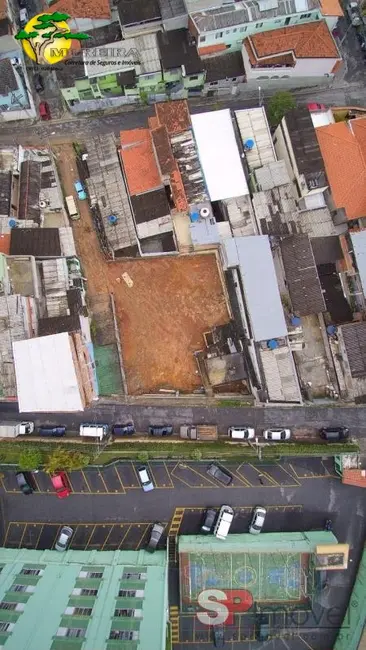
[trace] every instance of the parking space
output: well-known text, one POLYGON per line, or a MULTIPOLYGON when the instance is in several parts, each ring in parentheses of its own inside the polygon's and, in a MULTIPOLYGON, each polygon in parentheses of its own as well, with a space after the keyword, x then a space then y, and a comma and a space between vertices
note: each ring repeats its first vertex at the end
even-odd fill
MULTIPOLYGON (((148 544, 149 535, 153 522, 130 523, 126 522, 122 524, 90 524, 68 523, 74 530, 70 548, 76 550, 139 550, 148 544)), ((55 542, 64 523, 55 523, 51 524, 41 523, 10 522, 5 533, 4 546, 10 548, 25 548, 43 550, 53 548, 55 542)), ((161 547, 164 548, 166 536, 161 539, 161 547)))
MULTIPOLYGON (((259 488, 299 487, 310 478, 325 478, 335 477, 332 459, 310 458, 301 458, 272 464, 230 463, 220 463, 220 466, 229 471, 234 478, 228 489, 259 488)), ((121 461, 100 470, 92 467, 69 473, 69 481, 74 494, 87 494, 110 495, 124 494, 130 490, 141 489, 137 471, 140 464, 128 461, 121 461)), ((208 463, 189 461, 182 462, 164 461, 149 461, 148 466, 156 489, 209 489, 216 488, 223 489, 223 485, 207 474, 208 463)), ((38 493, 55 495, 49 476, 41 471, 33 475, 36 489, 38 493)), ((3 470, 0 478, 4 492, 21 494, 18 488, 14 471, 3 470)))

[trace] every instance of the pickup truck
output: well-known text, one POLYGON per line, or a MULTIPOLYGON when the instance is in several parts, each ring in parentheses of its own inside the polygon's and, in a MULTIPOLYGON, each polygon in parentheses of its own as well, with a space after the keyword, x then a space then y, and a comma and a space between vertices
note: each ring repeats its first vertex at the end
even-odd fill
POLYGON ((182 425, 180 428, 180 437, 184 439, 197 440, 216 440, 218 437, 217 425, 182 425))
POLYGON ((34 429, 34 422, 22 421, 24 422, 8 422, 0 424, 0 438, 15 438, 21 435, 27 435, 33 433, 34 429))

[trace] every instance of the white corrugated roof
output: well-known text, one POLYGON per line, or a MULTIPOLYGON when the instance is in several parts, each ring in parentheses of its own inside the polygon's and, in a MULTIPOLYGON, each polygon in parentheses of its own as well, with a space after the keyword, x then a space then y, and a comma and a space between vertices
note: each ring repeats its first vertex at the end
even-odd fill
POLYGON ((225 244, 228 266, 236 266, 235 261, 236 255, 238 262, 244 291, 245 299, 250 319, 252 334, 255 341, 263 341, 287 336, 287 329, 271 250, 268 235, 237 237, 232 240, 225 240, 225 244), (233 249, 235 242, 236 254, 233 249))
POLYGON ((245 153, 250 171, 269 163, 276 162, 277 158, 274 147, 265 111, 263 107, 257 107, 255 108, 246 109, 234 111, 243 144, 249 140, 253 141, 254 145, 250 150, 246 150, 245 153))
POLYGON ((61 412, 82 411, 83 407, 70 346, 68 333, 60 333, 58 334, 14 342, 13 347, 19 407, 19 412, 61 412))
POLYGON ((359 232, 351 233, 350 234, 356 260, 358 270, 364 295, 366 298, 366 230, 364 230, 359 232))
POLYGON ((91 78, 98 76, 124 71, 135 70, 137 75, 156 72, 161 70, 158 46, 157 43, 156 33, 151 34, 147 34, 108 44, 100 47, 83 50, 83 58, 85 75, 91 78), (136 59, 139 64, 134 64, 136 59))
POLYGON ((211 201, 222 200, 249 194, 249 190, 243 169, 243 167, 236 140, 229 108, 224 110, 208 112, 191 115, 191 119, 201 165, 211 201))

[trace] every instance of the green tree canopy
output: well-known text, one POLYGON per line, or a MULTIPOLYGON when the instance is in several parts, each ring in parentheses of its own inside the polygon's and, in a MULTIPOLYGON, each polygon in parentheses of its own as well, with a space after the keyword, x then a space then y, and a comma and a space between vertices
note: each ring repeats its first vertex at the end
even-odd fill
POLYGON ((57 447, 50 453, 45 462, 45 471, 50 474, 54 474, 58 471, 69 471, 81 469, 89 464, 90 459, 89 456, 80 451, 70 451, 61 446, 57 447))
POLYGON ((29 471, 39 469, 43 462, 43 455, 41 451, 37 449, 25 449, 20 453, 19 458, 18 464, 20 470, 29 471))
POLYGON ((286 91, 279 91, 272 96, 269 102, 267 112, 269 122, 272 127, 277 127, 286 113, 290 110, 296 107, 296 102, 293 96, 290 92, 286 91))

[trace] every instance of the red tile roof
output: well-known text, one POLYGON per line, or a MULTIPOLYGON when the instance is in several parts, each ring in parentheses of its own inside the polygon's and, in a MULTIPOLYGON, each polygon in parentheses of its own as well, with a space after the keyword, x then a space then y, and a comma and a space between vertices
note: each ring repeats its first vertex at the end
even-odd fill
POLYGON ((0 20, 2 20, 7 17, 7 1, 5 0, 0 0, 0 20))
POLYGON ((358 487, 366 488, 366 470, 352 469, 347 469, 343 471, 342 482, 343 484, 352 485, 358 487))
POLYGON ((218 53, 226 50, 227 46, 224 44, 215 44, 217 45, 212 45, 199 48, 198 49, 198 53, 201 57, 202 56, 218 53))
POLYGON ((266 62, 265 60, 269 57, 286 54, 293 54, 296 59, 303 58, 341 58, 334 40, 324 20, 316 22, 292 26, 260 33, 252 36, 245 39, 245 45, 248 52, 247 43, 249 41, 253 53, 257 62, 261 61, 266 62))
POLYGON ((174 202, 177 209, 178 210, 183 212, 188 210, 188 204, 180 172, 179 172, 178 168, 171 174, 170 181, 173 197, 174 202))
POLYGON ((8 255, 10 251, 10 247, 11 235, 9 234, 1 234, 0 237, 0 253, 4 253, 4 254, 8 255))
POLYGON ((348 122, 340 122, 317 128, 316 133, 335 205, 336 208, 344 208, 348 219, 354 219, 366 216, 366 118, 360 118, 348 122))
POLYGON ((110 0, 56 0, 49 8, 49 10, 67 13, 73 18, 107 19, 111 17, 110 0))
POLYGON ((150 130, 152 130, 159 127, 159 122, 156 116, 153 116, 148 118, 148 123, 150 130))
POLYGON ((131 196, 149 191, 161 187, 162 183, 155 157, 150 131, 147 129, 133 129, 135 130, 121 132, 121 155, 126 176, 129 192, 131 196))
POLYGON ((174 135, 187 130, 191 127, 190 115, 187 100, 174 100, 155 104, 155 110, 158 121, 161 126, 166 126, 169 135, 174 135))
POLYGON ((162 175, 169 175, 175 171, 177 167, 177 165, 173 155, 167 130, 165 126, 161 126, 152 130, 151 132, 154 146, 159 165, 162 175))

